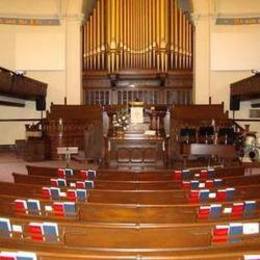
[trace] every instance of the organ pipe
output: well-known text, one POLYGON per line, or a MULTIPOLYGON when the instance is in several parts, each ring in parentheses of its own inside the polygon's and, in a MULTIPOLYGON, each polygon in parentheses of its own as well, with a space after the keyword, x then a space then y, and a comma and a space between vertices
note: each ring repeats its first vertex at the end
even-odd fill
POLYGON ((188 15, 179 8, 177 0, 97 0, 96 5, 83 28, 83 66, 84 70, 105 70, 111 73, 126 69, 151 69, 164 73, 170 70, 179 70, 192 69, 192 56, 193 26, 188 15))

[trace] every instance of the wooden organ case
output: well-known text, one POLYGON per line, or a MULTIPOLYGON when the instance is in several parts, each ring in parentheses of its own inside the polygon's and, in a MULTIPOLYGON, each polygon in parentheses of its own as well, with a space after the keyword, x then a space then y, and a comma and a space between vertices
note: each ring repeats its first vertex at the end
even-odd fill
POLYGON ((178 0, 97 0, 95 8, 83 27, 83 87, 84 103, 88 105, 124 105, 137 99, 147 104, 192 104, 193 27, 188 14, 182 11, 178 6, 178 0))

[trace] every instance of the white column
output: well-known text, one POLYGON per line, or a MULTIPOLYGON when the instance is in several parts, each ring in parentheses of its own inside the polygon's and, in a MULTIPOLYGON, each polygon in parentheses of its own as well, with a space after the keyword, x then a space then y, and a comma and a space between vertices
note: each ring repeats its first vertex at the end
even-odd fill
POLYGON ((82 89, 82 76, 81 78, 82 70, 81 66, 82 64, 82 55, 81 48, 82 48, 81 44, 82 40, 81 27, 82 21, 81 17, 66 17, 64 21, 65 25, 65 96, 67 99, 67 104, 81 104, 82 96, 81 97, 82 89))

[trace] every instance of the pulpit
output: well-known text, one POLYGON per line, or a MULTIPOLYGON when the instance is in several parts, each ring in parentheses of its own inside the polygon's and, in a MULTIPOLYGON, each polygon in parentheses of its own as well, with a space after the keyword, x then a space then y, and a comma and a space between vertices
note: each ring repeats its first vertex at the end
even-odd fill
POLYGON ((110 124, 108 134, 106 138, 106 163, 108 167, 149 167, 164 168, 167 164, 167 140, 162 122, 167 110, 166 108, 162 109, 159 109, 155 107, 147 107, 141 102, 132 102, 127 106, 118 110, 114 109, 112 113, 110 108, 108 114, 110 118, 110 124), (152 123, 155 119, 156 124, 152 123))

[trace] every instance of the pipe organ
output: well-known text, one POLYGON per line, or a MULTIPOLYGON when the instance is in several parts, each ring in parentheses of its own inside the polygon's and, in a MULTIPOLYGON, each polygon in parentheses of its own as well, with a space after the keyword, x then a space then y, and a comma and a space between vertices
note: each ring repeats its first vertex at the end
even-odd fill
POLYGON ((191 103, 193 43, 193 25, 188 14, 182 11, 178 6, 178 0, 97 0, 95 8, 83 27, 83 78, 84 100, 85 104, 123 104, 136 97, 148 102, 155 102, 163 104, 174 103, 178 100, 184 100, 184 102, 191 103), (179 92, 186 97, 178 97, 179 92))

